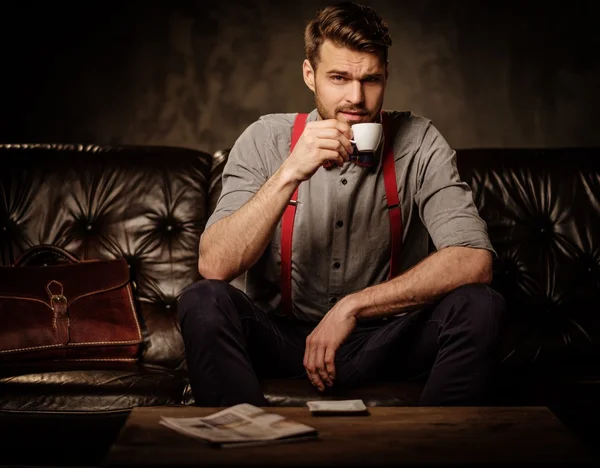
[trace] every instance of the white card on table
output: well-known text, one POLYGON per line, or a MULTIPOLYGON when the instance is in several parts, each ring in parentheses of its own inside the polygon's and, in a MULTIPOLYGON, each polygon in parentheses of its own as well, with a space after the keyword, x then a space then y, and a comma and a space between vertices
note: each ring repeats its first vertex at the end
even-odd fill
POLYGON ((306 402, 310 412, 341 412, 345 413, 350 412, 363 412, 367 410, 367 408, 362 400, 359 399, 355 400, 335 400, 313 401, 306 402))

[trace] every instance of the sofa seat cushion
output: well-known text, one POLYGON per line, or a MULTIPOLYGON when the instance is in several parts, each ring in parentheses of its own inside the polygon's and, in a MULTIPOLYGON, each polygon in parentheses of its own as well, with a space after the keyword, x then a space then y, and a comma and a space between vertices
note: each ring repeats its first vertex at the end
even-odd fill
POLYGON ((0 370, 0 411, 51 412, 106 412, 125 411, 137 406, 169 405, 180 404, 187 381, 184 375, 169 369, 118 363, 114 365, 88 365, 76 368, 67 368, 59 366, 23 367, 0 370))

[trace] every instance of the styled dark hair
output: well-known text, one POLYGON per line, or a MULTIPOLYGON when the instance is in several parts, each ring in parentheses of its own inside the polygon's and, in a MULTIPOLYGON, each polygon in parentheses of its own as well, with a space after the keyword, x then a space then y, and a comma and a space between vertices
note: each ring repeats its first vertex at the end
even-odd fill
POLYGON ((342 2, 318 10, 314 18, 306 25, 304 37, 306 57, 315 69, 319 59, 320 46, 327 38, 338 46, 348 48, 352 50, 379 54, 385 63, 387 62, 388 50, 392 43, 387 24, 373 8, 351 2, 342 2))

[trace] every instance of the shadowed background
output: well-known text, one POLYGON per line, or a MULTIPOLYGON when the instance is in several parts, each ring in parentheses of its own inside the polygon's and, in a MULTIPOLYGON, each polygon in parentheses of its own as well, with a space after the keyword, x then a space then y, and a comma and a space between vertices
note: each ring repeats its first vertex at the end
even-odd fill
MULTIPOLYGON (((3 23, 0 47, 3 56, 0 119, 0 141, 7 144, 28 142, 179 145, 209 151, 230 147, 246 126, 264 113, 310 111, 314 98, 301 79, 304 23, 327 1, 306 0, 288 3, 280 0, 224 1, 216 2, 190 1, 151 1, 63 3, 1 7, 3 23)), ((594 1, 575 0, 567 3, 491 1, 438 1, 365 0, 388 20, 393 42, 390 52, 390 76, 384 107, 415 112, 430 118, 455 148, 482 147, 600 145, 600 134, 595 121, 600 103, 600 18, 594 1)))

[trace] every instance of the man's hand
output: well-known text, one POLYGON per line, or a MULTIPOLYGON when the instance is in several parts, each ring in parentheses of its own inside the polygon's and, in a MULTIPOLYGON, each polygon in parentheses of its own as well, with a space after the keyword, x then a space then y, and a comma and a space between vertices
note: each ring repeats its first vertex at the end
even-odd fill
POLYGON ((356 327, 356 320, 350 295, 340 301, 330 310, 307 338, 304 360, 304 366, 311 383, 322 392, 326 385, 331 386, 335 378, 335 368, 334 363, 336 351, 356 327))
POLYGON ((328 161, 332 161, 340 166, 349 159, 349 155, 354 151, 351 143, 352 131, 349 124, 335 119, 327 119, 307 123, 303 132, 298 140, 294 149, 284 163, 295 181, 299 182, 309 179, 317 170, 321 166, 328 161))

